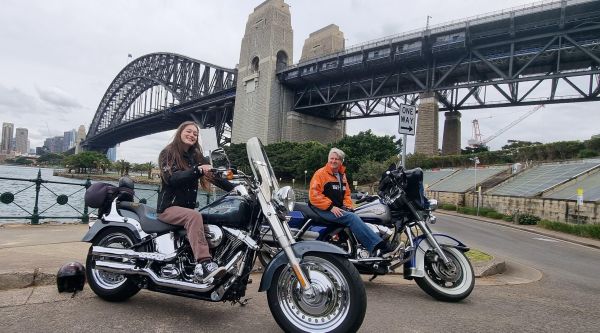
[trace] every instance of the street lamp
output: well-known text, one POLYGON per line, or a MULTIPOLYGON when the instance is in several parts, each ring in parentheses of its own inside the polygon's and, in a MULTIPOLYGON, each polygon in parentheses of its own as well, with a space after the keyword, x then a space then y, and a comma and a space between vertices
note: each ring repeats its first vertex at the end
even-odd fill
POLYGON ((304 186, 306 190, 306 182, 307 174, 307 170, 304 170, 304 186))
POLYGON ((293 178, 292 181, 292 188, 294 188, 295 182, 295 178, 293 178))
POLYGON ((479 158, 475 156, 475 157, 468 159, 474 162, 474 167, 475 185, 475 192, 477 196, 477 217, 479 214, 479 192, 477 186, 477 165, 480 164, 479 158))

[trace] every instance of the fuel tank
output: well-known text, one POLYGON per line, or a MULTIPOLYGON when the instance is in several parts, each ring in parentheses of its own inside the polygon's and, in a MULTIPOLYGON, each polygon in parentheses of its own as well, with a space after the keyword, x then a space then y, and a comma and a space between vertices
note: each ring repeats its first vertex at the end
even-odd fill
POLYGON ((199 210, 202 215, 204 224, 213 224, 219 226, 225 226, 237 228, 248 229, 250 221, 252 209, 247 201, 243 198, 239 196, 228 195, 219 199, 199 210))
POLYGON ((391 213, 389 207, 378 200, 373 201, 360 206, 361 207, 356 208, 355 212, 364 222, 373 224, 384 225, 388 225, 391 221, 391 213))

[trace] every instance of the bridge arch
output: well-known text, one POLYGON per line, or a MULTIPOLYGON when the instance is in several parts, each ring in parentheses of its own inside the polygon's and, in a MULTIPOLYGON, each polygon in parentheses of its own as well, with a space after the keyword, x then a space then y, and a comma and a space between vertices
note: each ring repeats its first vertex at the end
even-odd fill
POLYGON ((163 112, 169 96, 172 102, 170 106, 204 98, 235 87, 236 70, 214 65, 203 61, 172 53, 152 53, 134 60, 121 70, 109 86, 101 100, 91 123, 86 140, 90 139, 109 129, 113 129, 127 121, 123 118, 131 106, 141 95, 155 87, 164 90, 165 104, 152 108, 152 102, 149 110, 144 110, 144 115, 163 112))

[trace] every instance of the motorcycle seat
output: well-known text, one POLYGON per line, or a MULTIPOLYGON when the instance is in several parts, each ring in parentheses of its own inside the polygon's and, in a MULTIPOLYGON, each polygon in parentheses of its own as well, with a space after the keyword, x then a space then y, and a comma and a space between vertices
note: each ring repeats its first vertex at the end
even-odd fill
POLYGON ((313 210, 313 209, 309 204, 300 202, 296 202, 294 208, 295 211, 300 211, 307 219, 311 219, 314 221, 319 221, 323 219, 313 210))
POLYGON ((125 217, 130 217, 126 212, 133 212, 136 216, 132 217, 138 220, 142 229, 147 233, 156 233, 161 234, 166 232, 175 231, 184 228, 181 226, 173 225, 165 223, 159 220, 155 209, 144 204, 133 202, 123 201, 119 203, 118 208, 122 210, 122 215, 125 217))

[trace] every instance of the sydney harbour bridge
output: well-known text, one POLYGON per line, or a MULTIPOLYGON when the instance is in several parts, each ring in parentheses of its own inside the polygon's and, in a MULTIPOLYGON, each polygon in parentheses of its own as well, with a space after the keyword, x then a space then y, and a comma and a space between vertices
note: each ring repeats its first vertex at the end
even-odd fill
MULTIPOLYGON (((284 133, 293 124, 291 114, 334 124, 351 119, 397 115, 400 104, 410 104, 419 106, 419 124, 434 120, 421 119, 427 103, 437 119, 438 110, 446 114, 445 144, 448 139, 448 154, 460 149, 460 110, 537 104, 568 103, 600 100, 600 0, 566 0, 540 3, 483 15, 382 38, 349 48, 342 47, 307 56, 303 53, 299 63, 291 64, 291 43, 277 48, 277 36, 289 30, 289 9, 282 0, 267 0, 250 15, 243 43, 239 67, 233 70, 181 55, 166 53, 147 54, 129 63, 115 78, 102 97, 83 144, 86 149, 104 150, 123 141, 176 128, 183 121, 193 119, 204 127, 215 127, 220 144, 242 140, 244 136, 236 136, 236 123, 247 112, 246 127, 256 127, 260 138, 261 119, 256 118, 257 106, 264 107, 269 130, 284 133), (262 23, 252 15, 277 18, 262 23), (260 38, 270 31, 270 43, 260 43, 260 38), (269 50, 244 50, 249 44, 269 50), (261 36, 249 35, 259 28, 261 36), (250 44, 245 40, 259 40, 250 44)), ((269 136, 265 143, 284 140, 300 141, 307 136, 294 133, 269 136)), ((428 137, 437 148, 437 137, 423 131, 416 136, 428 137)), ((324 29, 318 33, 341 35, 338 30, 324 29)))

